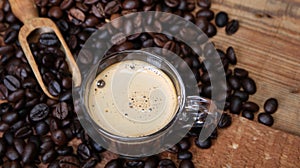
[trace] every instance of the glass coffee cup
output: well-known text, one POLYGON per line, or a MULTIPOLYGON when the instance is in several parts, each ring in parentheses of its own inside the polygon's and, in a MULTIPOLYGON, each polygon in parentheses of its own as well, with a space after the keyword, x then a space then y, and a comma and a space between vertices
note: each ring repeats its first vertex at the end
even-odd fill
POLYGON ((105 148, 120 155, 130 157, 143 157, 159 153, 171 147, 183 138, 193 126, 201 125, 203 127, 199 139, 205 140, 215 128, 220 115, 214 103, 208 99, 200 97, 196 79, 193 73, 185 62, 179 57, 164 51, 158 51, 128 50, 126 51, 118 52, 108 55, 93 66, 89 67, 89 71, 84 75, 87 80, 84 81, 79 89, 75 90, 78 94, 78 98, 75 102, 80 123, 91 138, 105 148))

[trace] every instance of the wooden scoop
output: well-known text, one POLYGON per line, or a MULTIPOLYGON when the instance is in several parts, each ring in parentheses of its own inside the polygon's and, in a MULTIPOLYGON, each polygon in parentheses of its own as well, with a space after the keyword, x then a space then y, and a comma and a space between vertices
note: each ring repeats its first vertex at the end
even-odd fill
POLYGON ((38 82, 45 94, 49 97, 53 99, 59 99, 51 95, 47 89, 43 81, 37 65, 30 49, 28 42, 28 40, 37 39, 40 35, 40 33, 49 32, 54 32, 58 38, 61 43, 65 53, 66 57, 66 61, 70 69, 75 87, 79 86, 81 83, 81 75, 78 67, 70 51, 59 30, 53 21, 47 18, 42 18, 38 17, 38 13, 37 9, 33 0, 9 0, 13 14, 21 21, 25 24, 20 30, 19 35, 19 41, 21 46, 30 65, 38 82), (33 32, 39 32, 34 34, 33 32))

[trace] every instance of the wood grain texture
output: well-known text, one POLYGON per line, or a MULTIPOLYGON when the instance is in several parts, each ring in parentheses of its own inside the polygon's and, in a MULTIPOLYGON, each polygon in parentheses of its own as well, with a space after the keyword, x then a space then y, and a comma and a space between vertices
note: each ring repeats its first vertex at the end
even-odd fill
POLYGON ((299 53, 300 41, 300 0, 213 0, 212 9, 217 12, 222 10, 228 12, 230 19, 238 19, 240 22, 240 28, 238 32, 232 36, 226 36, 224 28, 218 30, 218 35, 213 38, 216 47, 225 50, 229 45, 235 48, 238 58, 238 63, 237 67, 241 67, 250 71, 250 75, 257 83, 258 92, 249 99, 259 104, 261 108, 260 111, 263 111, 263 104, 266 99, 270 97, 275 97, 279 102, 279 110, 273 115, 275 119, 275 123, 273 127, 293 134, 300 135, 300 57, 299 53))
MULTIPOLYGON (((213 141, 213 146, 209 149, 199 149, 192 143, 193 145, 190 151, 193 152, 193 162, 196 168, 223 167, 231 168, 248 167, 268 168, 285 167, 300 167, 300 137, 296 136, 259 124, 240 117, 234 116, 233 119, 233 124, 228 128, 219 131, 219 135, 217 140, 213 141)), ((100 168, 104 168, 105 164, 112 158, 116 158, 117 156, 109 152, 105 152, 102 162, 95 167, 100 168)), ((175 154, 165 152, 161 154, 161 158, 168 158, 174 160, 178 166, 180 162, 175 154)))

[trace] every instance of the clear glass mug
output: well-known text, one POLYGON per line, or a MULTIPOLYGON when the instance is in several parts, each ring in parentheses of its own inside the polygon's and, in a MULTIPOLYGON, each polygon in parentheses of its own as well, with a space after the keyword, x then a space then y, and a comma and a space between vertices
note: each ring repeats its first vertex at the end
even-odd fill
POLYGON ((203 125, 199 140, 205 140, 213 131, 216 127, 220 114, 215 105, 211 100, 198 96, 199 92, 196 80, 193 73, 185 62, 178 56, 162 51, 153 51, 131 50, 111 54, 100 61, 92 67, 86 75, 86 80, 82 84, 78 91, 78 98, 75 102, 76 111, 81 124, 91 138, 108 150, 126 157, 144 157, 159 153, 171 147, 182 139, 194 125, 203 125))

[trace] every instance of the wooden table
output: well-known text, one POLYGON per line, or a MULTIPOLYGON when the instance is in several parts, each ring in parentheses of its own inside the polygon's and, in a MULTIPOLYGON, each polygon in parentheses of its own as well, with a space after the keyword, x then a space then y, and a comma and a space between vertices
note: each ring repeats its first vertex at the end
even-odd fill
POLYGON ((300 56, 299 52, 300 46, 300 0, 214 0, 211 8, 215 11, 226 11, 231 19, 238 19, 240 22, 240 28, 238 32, 232 36, 227 36, 224 29, 219 29, 218 35, 213 38, 216 47, 224 50, 230 45, 235 48, 238 58, 238 66, 246 69, 250 71, 250 76, 254 78, 257 83, 258 89, 257 93, 249 99, 260 105, 262 111, 263 104, 266 99, 270 97, 275 97, 279 102, 279 110, 274 115, 275 121, 274 128, 300 136, 300 56))

